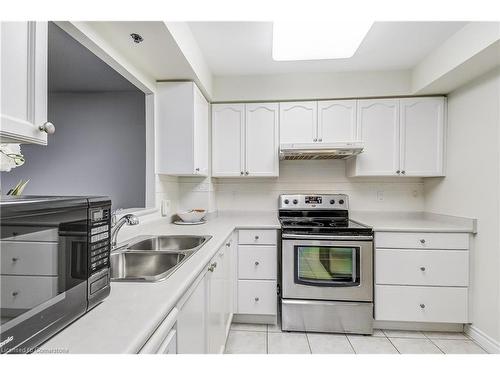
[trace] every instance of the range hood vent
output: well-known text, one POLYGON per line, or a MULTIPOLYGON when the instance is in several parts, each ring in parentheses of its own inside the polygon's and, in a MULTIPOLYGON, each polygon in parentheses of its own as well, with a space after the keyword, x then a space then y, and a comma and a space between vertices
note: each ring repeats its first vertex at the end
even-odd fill
POLYGON ((360 142, 351 142, 347 143, 303 144, 282 144, 280 147, 280 160, 318 160, 341 159, 348 159, 357 155, 363 151, 363 144, 360 142))

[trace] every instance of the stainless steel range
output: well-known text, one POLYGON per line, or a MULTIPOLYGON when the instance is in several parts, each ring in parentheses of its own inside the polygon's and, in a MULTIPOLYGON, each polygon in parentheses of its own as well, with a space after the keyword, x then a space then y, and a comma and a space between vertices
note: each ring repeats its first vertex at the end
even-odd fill
POLYGON ((312 194, 310 195, 281 195, 279 199, 279 217, 282 229, 281 264, 281 309, 282 331, 293 331, 339 332, 369 334, 373 333, 373 232, 371 228, 359 224, 349 219, 348 196, 343 194, 325 195, 312 194))

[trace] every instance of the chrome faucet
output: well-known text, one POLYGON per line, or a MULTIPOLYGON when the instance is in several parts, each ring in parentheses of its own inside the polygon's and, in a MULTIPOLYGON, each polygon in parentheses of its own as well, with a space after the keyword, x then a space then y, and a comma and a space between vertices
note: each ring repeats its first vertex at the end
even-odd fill
POLYGON ((111 247, 113 248, 116 246, 117 242, 117 236, 119 231, 124 224, 131 225, 138 225, 139 221, 138 217, 132 214, 129 214, 125 215, 117 221, 116 218, 116 213, 112 215, 111 225, 111 247))

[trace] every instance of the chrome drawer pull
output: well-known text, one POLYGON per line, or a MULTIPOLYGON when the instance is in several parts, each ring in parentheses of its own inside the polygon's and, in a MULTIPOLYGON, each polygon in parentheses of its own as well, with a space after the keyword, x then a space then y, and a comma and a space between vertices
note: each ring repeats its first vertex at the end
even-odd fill
POLYGON ((17 262, 19 259, 17 257, 13 257, 12 260, 12 262, 17 262))
POLYGON ((255 240, 259 240, 259 236, 257 234, 255 237, 255 240))
POLYGON ((421 265, 420 269, 423 273, 426 269, 426 267, 422 266, 421 265))
POLYGON ((18 291, 14 291, 13 293, 12 291, 12 296, 14 297, 18 296, 19 292, 18 291))
POLYGON ((424 309, 425 308, 425 304, 420 304, 420 308, 424 309))
POLYGON ((424 239, 420 239, 421 244, 425 244, 426 240, 424 239))
POLYGON ((255 261, 255 266, 258 266, 260 263, 257 261, 255 261))
POLYGON ((257 302, 259 301, 259 297, 255 297, 254 299, 256 303, 257 302))

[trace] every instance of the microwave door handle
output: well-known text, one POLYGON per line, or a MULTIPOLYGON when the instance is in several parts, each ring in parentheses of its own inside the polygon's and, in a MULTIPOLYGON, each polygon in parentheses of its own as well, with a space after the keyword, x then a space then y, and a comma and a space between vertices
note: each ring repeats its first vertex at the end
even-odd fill
MULTIPOLYGON (((357 257, 356 255, 359 250, 359 248, 354 248, 354 250, 352 253, 352 262, 353 266, 352 273, 352 282, 354 283, 356 282, 357 270, 357 265, 356 261, 357 257)), ((361 257, 361 254, 360 255, 361 257)))

